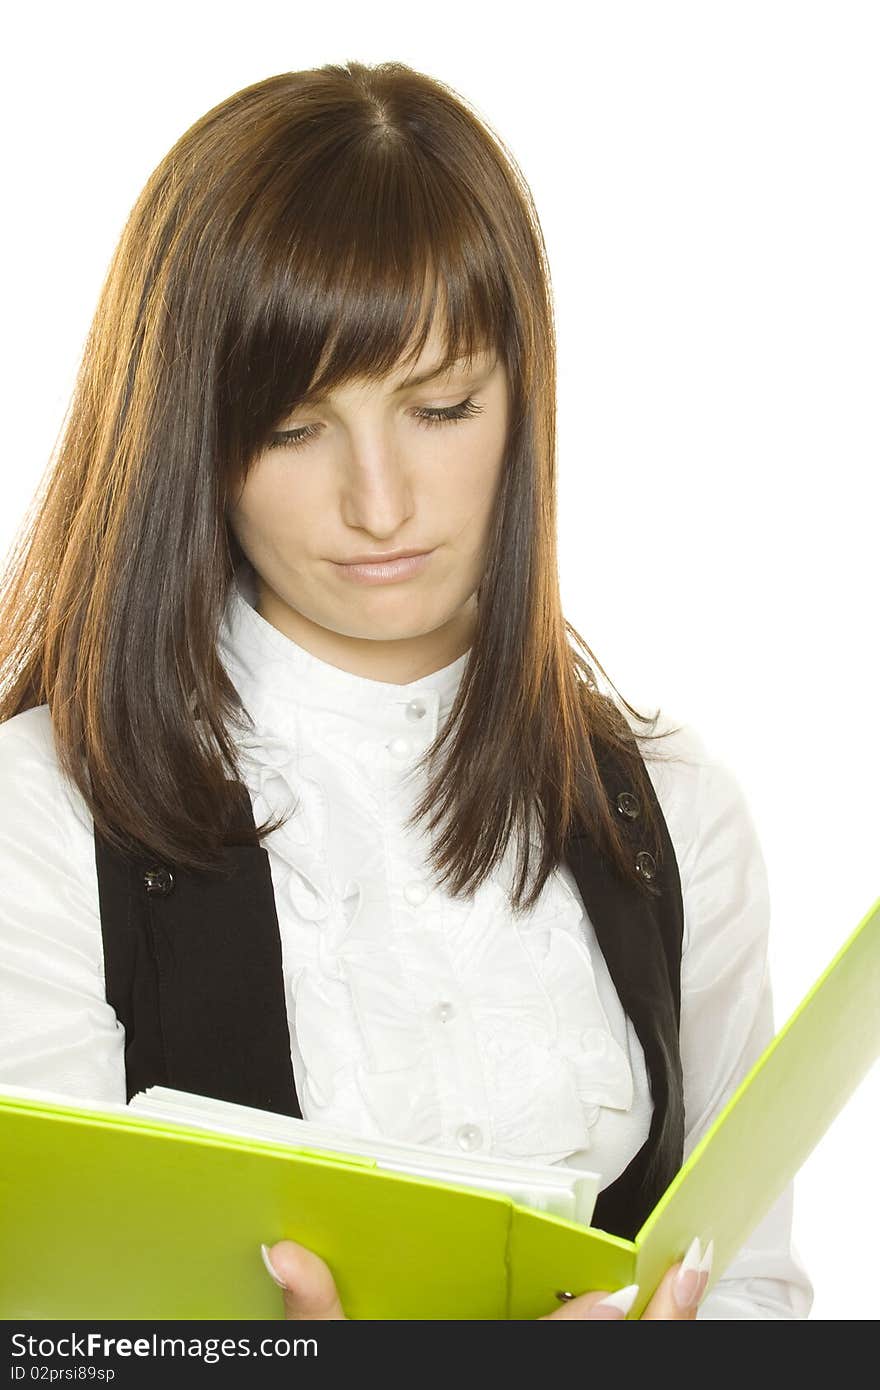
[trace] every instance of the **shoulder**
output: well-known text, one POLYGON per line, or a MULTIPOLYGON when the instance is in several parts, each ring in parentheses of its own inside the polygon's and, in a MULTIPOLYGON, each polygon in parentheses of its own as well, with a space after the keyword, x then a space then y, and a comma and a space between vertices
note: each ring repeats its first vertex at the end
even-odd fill
POLYGON ((60 769, 57 761, 50 708, 46 703, 21 712, 0 724, 0 789, 4 794, 0 803, 11 813, 13 805, 8 798, 20 793, 29 796, 38 791, 54 793, 60 778, 60 769))
POLYGON ((739 904, 741 912, 747 907, 753 931, 764 936, 770 911, 766 866, 745 781, 696 726, 662 711, 653 730, 625 711, 662 810, 676 854, 685 908, 685 950, 739 904), (645 730, 664 737, 642 739, 645 730))
POLYGON ((661 708, 655 725, 641 721, 624 706, 614 701, 632 732, 661 809, 674 846, 682 880, 695 851, 699 821, 698 806, 705 774, 715 760, 698 728, 661 708))
POLYGON ((94 847, 94 825, 86 803, 76 787, 65 777, 57 757, 49 706, 42 705, 20 713, 0 725, 0 947, 31 961, 48 953, 55 961, 52 971, 64 960, 70 973, 76 974, 87 959, 94 965, 96 928, 100 920, 94 847))
POLYGON ((16 759, 24 755, 28 749, 45 759, 49 757, 54 760, 55 754, 53 728, 49 704, 42 704, 23 711, 0 723, 0 767, 14 766, 16 759))
POLYGON ((25 842, 41 847, 47 854, 62 855, 72 832, 92 832, 91 819, 80 793, 63 774, 57 755, 50 709, 47 703, 21 712, 0 724, 0 845, 8 850, 25 842))
POLYGON ((92 821, 83 797, 63 773, 57 757, 49 706, 43 705, 22 712, 0 724, 0 1081, 95 1099, 125 1100, 124 1033, 106 999, 103 971, 102 934, 92 821))

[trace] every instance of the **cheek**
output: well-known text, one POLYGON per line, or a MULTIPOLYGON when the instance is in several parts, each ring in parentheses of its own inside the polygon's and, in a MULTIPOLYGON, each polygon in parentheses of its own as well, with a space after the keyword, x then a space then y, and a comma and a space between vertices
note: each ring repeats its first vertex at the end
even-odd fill
POLYGON ((502 470, 504 447, 504 435, 496 428, 476 431, 465 445, 450 451, 450 458, 443 472, 443 490, 457 511, 473 515, 487 512, 494 501, 502 470))
POLYGON ((267 468, 249 477, 235 512, 238 524, 245 534, 259 542, 261 537, 268 541, 275 537, 295 538, 299 533, 306 534, 305 518, 315 514, 315 508, 320 505, 319 500, 310 496, 309 491, 300 481, 295 485, 282 469, 267 468))

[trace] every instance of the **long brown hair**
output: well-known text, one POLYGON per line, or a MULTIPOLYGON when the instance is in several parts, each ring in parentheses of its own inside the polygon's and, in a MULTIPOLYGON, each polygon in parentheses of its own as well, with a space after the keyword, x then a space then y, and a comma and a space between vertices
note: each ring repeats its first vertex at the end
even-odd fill
MULTIPOLYGON (((561 611, 556 548, 556 357, 550 277, 540 225, 525 179, 499 137, 448 85, 394 61, 371 66, 353 62, 272 76, 224 99, 186 131, 152 173, 130 213, 99 296, 66 422, 0 587, 0 721, 47 702, 59 764, 84 796, 97 828, 111 843, 197 870, 218 869, 227 843, 259 843, 284 817, 247 832, 228 820, 229 783, 240 776, 230 725, 247 716, 218 656, 217 633, 241 551, 227 523, 226 506, 273 431, 309 395, 358 377, 377 379, 420 354, 438 313, 450 362, 489 344, 503 355, 512 405, 506 453, 479 596, 476 636, 451 715, 426 754, 434 775, 413 818, 430 817, 434 866, 454 896, 474 891, 519 834, 514 911, 533 906, 572 829, 589 834, 619 873, 647 891, 599 779, 594 750, 600 742, 617 751, 636 786, 646 775, 632 732, 577 645, 607 674, 561 611), (525 894, 534 817, 544 846, 530 892, 525 894)), ((643 796, 656 854, 662 857, 650 795, 643 796)))

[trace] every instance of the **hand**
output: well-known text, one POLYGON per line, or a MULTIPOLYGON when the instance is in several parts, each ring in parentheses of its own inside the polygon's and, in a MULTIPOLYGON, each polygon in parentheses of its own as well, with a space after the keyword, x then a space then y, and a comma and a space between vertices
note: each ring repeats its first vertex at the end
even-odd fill
MULTIPOLYGON (((267 1270, 283 1290, 286 1320, 346 1320, 331 1271, 323 1258, 295 1241, 282 1240, 269 1247, 261 1246, 267 1270)), ((683 1260, 668 1268, 642 1315, 642 1319, 667 1320, 695 1320, 698 1306, 710 1277, 713 1249, 711 1239, 701 1262, 699 1240, 695 1238, 683 1260), (680 1295, 684 1306, 676 1298, 676 1280, 680 1272, 682 1276, 680 1295)), ((561 1319, 600 1320, 623 1319, 637 1296, 638 1286, 633 1285, 612 1295, 601 1290, 587 1292, 565 1302, 562 1306, 537 1320, 561 1319), (602 1303, 610 1297, 616 1299, 614 1303, 602 1303)))
MULTIPOLYGON (((641 1320, 696 1320, 698 1307, 710 1279, 714 1242, 710 1240, 701 1261, 700 1242, 695 1237, 682 1261, 676 1262, 665 1273, 641 1316, 641 1320)), ((592 1291, 568 1300, 558 1309, 543 1316, 542 1320, 551 1318, 599 1319, 624 1318, 638 1295, 638 1285, 630 1285, 610 1296, 613 1302, 602 1302, 610 1297, 604 1291, 592 1291)))

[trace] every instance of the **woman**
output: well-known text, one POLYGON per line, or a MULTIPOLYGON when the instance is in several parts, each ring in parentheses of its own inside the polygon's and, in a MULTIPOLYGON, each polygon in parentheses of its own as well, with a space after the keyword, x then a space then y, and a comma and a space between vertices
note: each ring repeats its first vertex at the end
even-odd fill
MULTIPOLYGON (((537 216, 521 176, 499 141, 453 91, 402 64, 350 64, 276 76, 237 93, 195 122, 153 172, 129 218, 102 291, 70 413, 44 499, 10 563, 2 601, 0 744, 3 1017, 0 1080, 112 1101, 161 1083, 418 1143, 586 1166, 604 1177, 593 1224, 631 1236, 774 1032, 766 960, 768 906, 763 859, 740 787, 688 728, 647 735, 598 687, 585 643, 560 612, 555 529, 555 351, 549 278, 537 216), (165 960, 162 914, 170 904, 186 925, 165 960)), ((706 1296, 713 1244, 701 1231, 653 1293, 645 1318, 806 1318, 812 1289, 792 1250, 789 1189, 706 1296)), ((334 1272, 315 1254, 268 1231, 263 1253, 291 1317, 344 1317, 334 1272)), ((628 1289, 579 1294, 546 1317, 622 1318, 636 1295, 628 1289)))

